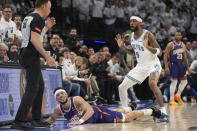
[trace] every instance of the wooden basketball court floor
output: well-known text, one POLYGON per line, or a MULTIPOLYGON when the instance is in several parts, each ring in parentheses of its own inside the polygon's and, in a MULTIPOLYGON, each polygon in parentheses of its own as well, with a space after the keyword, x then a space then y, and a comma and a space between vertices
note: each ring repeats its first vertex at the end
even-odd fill
MULTIPOLYGON (((167 104, 165 104, 167 111, 169 115, 169 122, 167 123, 156 123, 154 122, 152 117, 150 116, 144 116, 132 121, 133 122, 127 123, 98 123, 83 125, 71 127, 67 126, 66 122, 61 118, 59 119, 55 122, 55 126, 52 128, 48 128, 29 130, 30 131, 197 131, 197 104, 195 103, 185 103, 184 105, 170 106, 167 104)), ((154 104, 155 105, 157 103, 149 102, 140 102, 137 109, 142 109, 149 106, 154 104)), ((9 131, 18 131, 20 130, 10 129, 9 130, 9 126, 0 129, 0 130, 9 131)), ((109 108, 114 109, 112 108, 116 108, 120 105, 112 105, 114 106, 109 106, 109 108)))

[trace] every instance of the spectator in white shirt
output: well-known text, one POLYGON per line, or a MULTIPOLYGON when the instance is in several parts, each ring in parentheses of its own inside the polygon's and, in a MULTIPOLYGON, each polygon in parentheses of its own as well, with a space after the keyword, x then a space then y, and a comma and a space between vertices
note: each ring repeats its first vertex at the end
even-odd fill
POLYGON ((124 24, 125 26, 123 19, 124 21, 124 15, 125 17, 124 10, 124 5, 123 7, 124 3, 125 2, 119 1, 116 3, 115 13, 116 15, 115 28, 117 33, 121 33, 124 32, 125 28, 124 30, 124 24))
POLYGON ((180 10, 178 13, 177 23, 178 21, 178 27, 179 27, 181 32, 184 32, 185 30, 186 19, 183 17, 183 14, 180 10))
POLYGON ((20 47, 22 41, 21 37, 22 39, 22 34, 21 29, 22 19, 20 15, 15 15, 14 17, 14 21, 16 25, 16 39, 15 44, 16 44, 20 47))
POLYGON ((115 13, 115 8, 114 1, 108 1, 107 5, 104 9, 104 13, 103 11, 104 16, 105 30, 105 39, 108 40, 113 39, 115 32, 114 33, 115 26, 115 22, 116 18, 115 13))
POLYGON ((78 9, 79 13, 79 24, 80 26, 79 33, 82 38, 84 37, 85 34, 86 36, 87 31, 86 33, 88 26, 89 25, 87 25, 90 19, 90 6, 92 5, 91 0, 78 0, 77 3, 76 8, 78 9))
POLYGON ((92 4, 92 8, 91 6, 92 12, 92 16, 90 24, 91 24, 90 27, 91 36, 92 35, 98 37, 102 37, 104 35, 103 32, 103 13, 105 4, 105 0, 91 0, 92 4))
POLYGON ((164 11, 161 15, 162 17, 162 21, 161 22, 163 25, 166 24, 170 27, 172 23, 173 15, 170 11, 170 8, 168 7, 166 7, 165 12, 164 11))
POLYGON ((3 40, 6 45, 9 45, 13 43, 16 38, 16 24, 11 20, 12 16, 12 8, 8 5, 6 5, 3 10, 3 18, 2 16, 0 25, 2 29, 3 34, 2 37, 3 40))
POLYGON ((158 0, 155 4, 155 6, 159 7, 161 12, 164 12, 166 7, 165 3, 161 0, 158 0))
POLYGON ((197 41, 193 41, 191 44, 191 46, 190 53, 193 60, 197 59, 197 41))
POLYGON ((138 15, 139 13, 139 11, 137 7, 135 2, 133 1, 131 1, 125 12, 126 12, 129 18, 134 15, 138 15))

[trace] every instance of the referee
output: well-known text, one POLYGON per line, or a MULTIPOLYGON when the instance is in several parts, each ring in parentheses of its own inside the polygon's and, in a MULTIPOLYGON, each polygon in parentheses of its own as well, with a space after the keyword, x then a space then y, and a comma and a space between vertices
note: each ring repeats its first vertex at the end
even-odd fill
POLYGON ((50 0, 36 0, 34 12, 31 13, 26 16, 23 21, 22 26, 22 44, 19 56, 19 60, 22 67, 25 68, 26 72, 26 77, 27 83, 25 93, 22 99, 17 113, 13 124, 10 128, 19 129, 32 129, 36 127, 48 127, 49 125, 48 123, 43 121, 41 118, 41 112, 42 102, 44 87, 44 83, 41 71, 40 60, 40 55, 42 55, 46 60, 49 66, 56 66, 55 60, 47 54, 43 47, 41 40, 44 33, 54 25, 55 25, 55 19, 53 18, 48 18, 45 24, 45 18, 49 15, 51 7, 51 3, 50 0), (31 124, 27 123, 26 124, 27 117, 29 110, 32 106, 32 119, 31 124))

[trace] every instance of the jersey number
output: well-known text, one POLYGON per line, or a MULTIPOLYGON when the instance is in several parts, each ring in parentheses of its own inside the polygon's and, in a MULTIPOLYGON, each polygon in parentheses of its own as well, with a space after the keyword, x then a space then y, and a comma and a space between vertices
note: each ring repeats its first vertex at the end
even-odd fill
POLYGON ((138 52, 134 53, 136 54, 136 58, 139 58, 139 53, 138 52))
POLYGON ((177 54, 177 59, 182 59, 182 54, 177 54))
POLYGON ((22 28, 26 28, 26 26, 28 19, 25 19, 23 22, 22 28))

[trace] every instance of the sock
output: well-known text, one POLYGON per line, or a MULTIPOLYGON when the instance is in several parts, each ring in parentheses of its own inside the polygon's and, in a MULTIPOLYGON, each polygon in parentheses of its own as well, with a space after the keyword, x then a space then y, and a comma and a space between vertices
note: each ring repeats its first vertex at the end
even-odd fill
POLYGON ((167 114, 167 112, 165 108, 166 107, 160 107, 160 111, 165 114, 167 114))
POLYGON ((144 115, 150 115, 148 116, 152 115, 152 111, 153 113, 152 109, 143 109, 145 110, 140 110, 144 112, 144 115))
POLYGON ((177 83, 177 80, 171 80, 170 91, 170 100, 174 99, 174 95, 177 83))
POLYGON ((176 95, 177 97, 180 96, 185 87, 187 83, 187 80, 181 80, 181 82, 180 82, 178 90, 176 95))

